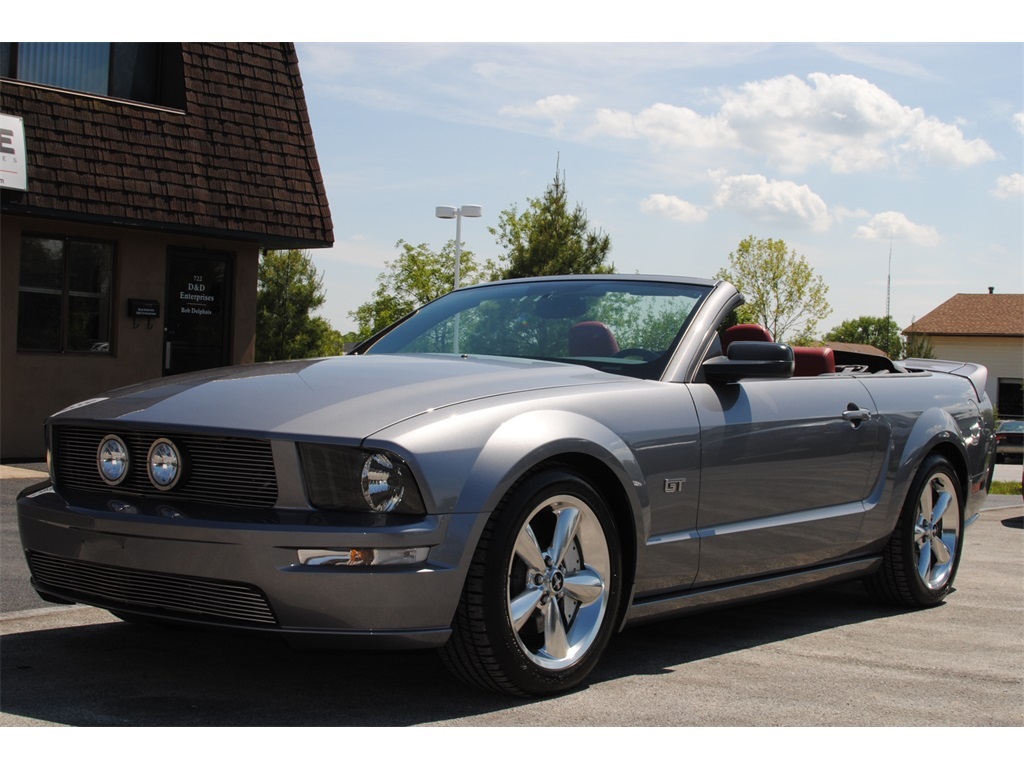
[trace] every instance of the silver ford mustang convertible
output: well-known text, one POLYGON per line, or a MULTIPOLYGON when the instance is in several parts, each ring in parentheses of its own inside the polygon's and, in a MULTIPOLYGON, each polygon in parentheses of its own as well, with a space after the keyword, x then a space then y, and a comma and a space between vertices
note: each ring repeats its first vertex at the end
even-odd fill
POLYGON ((627 625, 846 579, 862 579, 877 598, 909 606, 935 606, 952 590, 966 530, 987 494, 994 457, 994 426, 984 367, 967 363, 875 357, 775 343, 761 326, 729 324, 742 296, 724 281, 637 276, 579 276, 506 281, 460 289, 430 303, 344 357, 243 366, 173 377, 112 392, 56 413, 45 425, 51 482, 25 490, 18 502, 20 534, 36 590, 47 600, 97 605, 126 620, 155 625, 179 623, 281 634, 296 645, 437 649, 456 676, 480 686, 520 695, 552 694, 582 683, 614 633, 627 625))

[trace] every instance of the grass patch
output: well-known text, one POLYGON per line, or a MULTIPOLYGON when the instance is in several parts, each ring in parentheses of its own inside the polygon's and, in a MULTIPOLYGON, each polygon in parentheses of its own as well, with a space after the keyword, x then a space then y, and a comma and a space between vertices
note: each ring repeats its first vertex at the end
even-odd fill
POLYGON ((1021 482, 1015 481, 999 481, 997 480, 992 482, 990 494, 999 495, 1008 495, 1021 496, 1022 492, 1022 486, 1021 482))

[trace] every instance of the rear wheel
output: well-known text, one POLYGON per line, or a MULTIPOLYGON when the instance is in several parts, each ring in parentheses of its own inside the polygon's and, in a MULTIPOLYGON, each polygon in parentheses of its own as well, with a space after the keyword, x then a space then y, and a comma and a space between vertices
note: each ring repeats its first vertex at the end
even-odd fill
POLYGON ((448 644, 441 651, 446 664, 460 678, 482 687, 520 695, 549 695, 577 686, 595 666, 613 631, 622 589, 620 544, 610 512, 600 495, 582 477, 560 470, 546 470, 528 478, 510 492, 486 527, 473 560, 448 644))
POLYGON ((883 565, 867 582, 873 594, 888 602, 916 607, 926 607, 940 603, 951 590, 961 556, 964 509, 960 484, 953 468, 947 460, 938 455, 931 455, 925 461, 915 477, 898 522, 883 553, 883 565))

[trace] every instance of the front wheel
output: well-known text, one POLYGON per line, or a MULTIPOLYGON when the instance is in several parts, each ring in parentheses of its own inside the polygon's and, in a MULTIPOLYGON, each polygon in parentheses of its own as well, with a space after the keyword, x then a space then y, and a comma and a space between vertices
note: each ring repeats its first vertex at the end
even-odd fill
POLYGON ((872 593, 887 602, 914 607, 925 607, 939 604, 951 590, 961 556, 964 509, 961 488, 954 470, 948 461, 939 455, 931 455, 925 461, 916 475, 896 526, 883 553, 883 564, 867 583, 872 593))
POLYGON ((442 657, 455 675, 477 686, 519 695, 549 695, 577 686, 593 669, 613 632, 622 590, 621 557, 615 524, 603 499, 585 479, 564 470, 546 470, 529 477, 510 492, 486 526, 472 563, 448 644, 442 650, 442 657))

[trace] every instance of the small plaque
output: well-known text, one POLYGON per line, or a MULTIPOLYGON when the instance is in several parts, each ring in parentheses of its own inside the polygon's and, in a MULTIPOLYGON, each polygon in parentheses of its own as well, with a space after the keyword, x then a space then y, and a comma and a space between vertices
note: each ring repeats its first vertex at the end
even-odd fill
POLYGON ((159 318, 160 314, 160 304, 157 300, 135 299, 128 298, 128 316, 135 318, 159 318))

